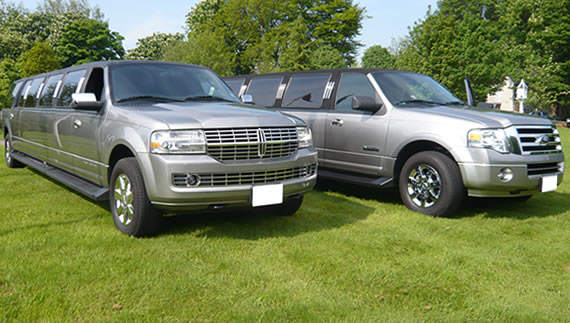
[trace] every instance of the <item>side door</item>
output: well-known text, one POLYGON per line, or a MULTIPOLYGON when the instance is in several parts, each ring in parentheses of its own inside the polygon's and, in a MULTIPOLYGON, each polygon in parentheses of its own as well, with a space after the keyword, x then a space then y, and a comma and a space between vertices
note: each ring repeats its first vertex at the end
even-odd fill
POLYGON ((334 102, 334 109, 329 111, 326 118, 325 145, 325 158, 327 167, 340 170, 370 175, 378 175, 381 171, 382 160, 385 148, 388 120, 385 107, 376 112, 352 110, 352 97, 357 96, 365 96, 373 98, 380 103, 380 99, 366 74, 354 72, 345 72, 341 74, 334 102))
POLYGON ((27 154, 42 160, 47 160, 47 131, 45 121, 45 117, 42 111, 36 107, 37 103, 37 99, 43 85, 45 77, 39 77, 31 80, 18 104, 21 108, 19 118, 19 138, 18 143, 15 148, 27 154))
POLYGON ((60 85, 56 85, 54 96, 52 103, 53 107, 50 116, 49 124, 50 126, 50 159, 52 163, 73 173, 75 172, 75 158, 71 143, 75 141, 74 137, 73 118, 74 111, 71 107, 72 102, 71 95, 77 91, 78 86, 85 74, 85 70, 67 72, 60 81, 60 85))
POLYGON ((313 73, 293 74, 290 78, 285 91, 283 98, 280 102, 280 111, 287 114, 293 115, 305 121, 312 131, 314 145, 318 153, 319 165, 326 167, 327 163, 325 156, 325 141, 326 119, 334 82, 332 78, 332 73, 327 73, 317 72, 313 73))
MULTIPOLYGON (((68 147, 74 158, 74 173, 93 182, 101 184, 104 171, 107 165, 101 162, 100 152, 102 143, 99 142, 101 126, 104 120, 104 108, 99 110, 93 110, 73 109, 71 120, 71 134, 68 147)), ((76 92, 93 93, 99 102, 103 99, 104 77, 104 70, 100 67, 95 67, 79 80, 76 92)))

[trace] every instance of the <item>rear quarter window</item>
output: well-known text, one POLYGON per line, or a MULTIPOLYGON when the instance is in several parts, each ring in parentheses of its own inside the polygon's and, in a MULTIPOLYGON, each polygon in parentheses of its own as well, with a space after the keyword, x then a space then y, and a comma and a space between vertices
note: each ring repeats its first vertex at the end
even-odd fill
POLYGON ((246 93, 252 95, 253 99, 253 102, 257 105, 268 107, 273 107, 274 103, 275 104, 277 92, 282 81, 282 77, 263 77, 259 78, 251 79, 248 89, 246 93))
POLYGON ((42 93, 39 100, 39 106, 43 107, 47 107, 52 106, 52 103, 55 92, 57 88, 58 83, 62 80, 63 74, 58 74, 60 75, 54 75, 49 77, 46 83, 43 88, 42 93))
POLYGON ((38 91, 39 91, 44 79, 45 78, 37 78, 32 81, 30 86, 28 90, 27 90, 23 99, 24 100, 23 105, 23 107, 35 107, 36 105, 38 91))
POLYGON ((8 91, 9 95, 6 96, 6 101, 4 102, 4 106, 5 108, 9 108, 13 107, 14 103, 17 100, 16 95, 17 95, 20 88, 21 88, 22 82, 19 82, 12 84, 8 91))
POLYGON ((320 108, 322 104, 324 91, 331 74, 315 74, 309 75, 293 76, 290 80, 282 104, 282 108, 320 108))
POLYGON ((71 106, 72 100, 71 95, 76 92, 85 73, 85 70, 78 70, 80 71, 69 72, 65 77, 63 81, 58 100, 56 105, 59 107, 67 107, 71 106))

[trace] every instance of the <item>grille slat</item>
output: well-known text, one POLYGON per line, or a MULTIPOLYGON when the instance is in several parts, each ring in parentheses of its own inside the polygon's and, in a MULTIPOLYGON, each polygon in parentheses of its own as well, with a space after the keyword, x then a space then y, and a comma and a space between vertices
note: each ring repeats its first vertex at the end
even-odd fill
POLYGON ((523 155, 545 154, 562 152, 561 140, 557 129, 551 126, 518 126, 516 129, 521 147, 521 151, 523 155))
POLYGON ((294 153, 298 148, 298 140, 296 127, 285 127, 281 128, 247 128, 225 129, 209 129, 205 130, 208 155, 220 161, 232 161, 261 159, 286 157, 294 153))
POLYGON ((560 165, 557 163, 545 163, 543 164, 528 164, 527 167, 527 172, 528 176, 536 175, 540 175, 553 174, 560 172, 560 165))
POLYGON ((176 187, 210 187, 229 186, 242 185, 265 184, 278 182, 312 176, 316 174, 317 170, 317 164, 312 164, 307 166, 285 169, 264 171, 233 173, 231 173, 197 174, 200 179, 199 185, 189 185, 187 179, 189 176, 195 174, 173 174, 172 177, 173 185, 176 187))

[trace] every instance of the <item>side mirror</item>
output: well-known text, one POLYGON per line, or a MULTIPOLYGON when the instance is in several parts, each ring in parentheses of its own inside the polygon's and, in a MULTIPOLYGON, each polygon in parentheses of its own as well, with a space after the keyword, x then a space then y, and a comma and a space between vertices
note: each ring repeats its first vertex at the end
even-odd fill
POLYGON ((354 110, 365 111, 375 112, 379 110, 382 106, 382 103, 376 101, 376 99, 368 96, 353 96, 352 101, 352 109, 354 110))
POLYGON ((72 106, 74 109, 83 110, 92 110, 97 111, 101 109, 103 105, 103 101, 97 101, 95 94, 91 93, 72 93, 72 99, 73 101, 72 106))
POLYGON ((241 98, 242 103, 247 104, 254 104, 253 97, 254 96, 247 94, 243 94, 245 95, 241 95, 240 100, 241 98))

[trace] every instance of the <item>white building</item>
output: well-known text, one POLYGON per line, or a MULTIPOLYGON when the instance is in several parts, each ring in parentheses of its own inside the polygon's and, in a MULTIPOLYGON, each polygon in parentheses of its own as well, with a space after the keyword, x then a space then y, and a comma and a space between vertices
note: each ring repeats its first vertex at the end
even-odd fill
POLYGON ((493 104, 494 108, 499 109, 505 111, 513 112, 524 113, 524 111, 520 111, 520 106, 516 99, 516 91, 517 85, 508 75, 505 79, 504 85, 493 95, 489 94, 487 96, 486 103, 493 104))

